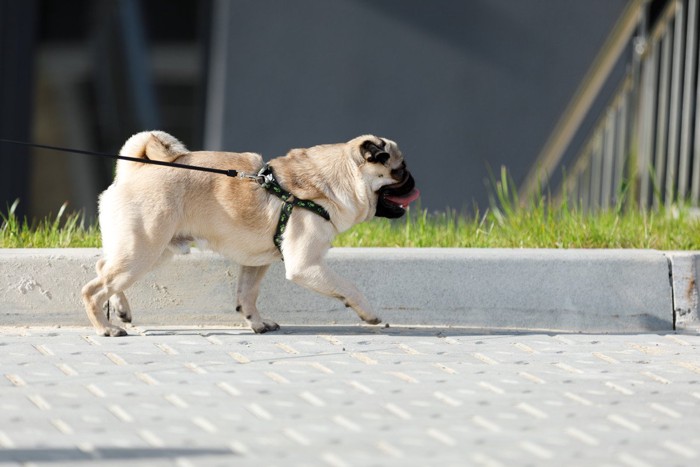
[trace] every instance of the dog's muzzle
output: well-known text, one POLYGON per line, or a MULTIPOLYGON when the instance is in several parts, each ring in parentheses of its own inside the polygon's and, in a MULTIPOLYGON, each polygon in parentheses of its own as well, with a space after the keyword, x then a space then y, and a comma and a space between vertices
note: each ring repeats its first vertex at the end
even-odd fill
POLYGON ((415 182, 411 174, 406 169, 404 179, 400 182, 382 187, 378 192, 378 199, 375 216, 389 218, 398 218, 403 216, 406 211, 406 207, 420 196, 420 191, 415 186, 415 182))

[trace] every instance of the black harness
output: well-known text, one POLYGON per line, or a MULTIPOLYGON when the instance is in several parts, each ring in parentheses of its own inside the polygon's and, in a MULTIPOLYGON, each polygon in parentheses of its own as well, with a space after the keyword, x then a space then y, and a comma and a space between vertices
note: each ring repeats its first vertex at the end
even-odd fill
POLYGON ((306 209, 324 218, 325 220, 330 221, 330 216, 326 209, 312 201, 308 200, 297 199, 294 195, 282 188, 275 178, 273 170, 267 163, 258 174, 258 180, 262 187, 272 194, 280 198, 283 202, 278 223, 273 239, 275 245, 281 253, 282 238, 293 209, 296 206, 306 209))

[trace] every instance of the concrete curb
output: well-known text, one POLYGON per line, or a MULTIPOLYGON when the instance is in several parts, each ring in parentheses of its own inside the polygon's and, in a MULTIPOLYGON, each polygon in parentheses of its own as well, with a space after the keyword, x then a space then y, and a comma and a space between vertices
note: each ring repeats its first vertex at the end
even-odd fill
MULTIPOLYGON (((632 332, 700 329, 697 278, 700 265, 700 253, 642 250, 462 249, 336 248, 329 253, 328 261, 332 268, 354 282, 366 295, 385 322, 404 325, 464 326, 491 329, 549 330, 583 332, 632 332)), ((80 299, 80 287, 94 276, 94 265, 100 254, 98 249, 0 249, 0 325, 84 325, 88 323, 80 299)), ((134 313, 134 323, 141 325, 214 325, 243 323, 234 309, 237 267, 214 253, 195 251, 191 255, 180 256, 151 273, 127 291, 134 313)), ((360 322, 354 313, 335 300, 319 296, 284 280, 283 263, 273 265, 263 284, 259 304, 262 314, 283 324, 355 324, 360 322)))

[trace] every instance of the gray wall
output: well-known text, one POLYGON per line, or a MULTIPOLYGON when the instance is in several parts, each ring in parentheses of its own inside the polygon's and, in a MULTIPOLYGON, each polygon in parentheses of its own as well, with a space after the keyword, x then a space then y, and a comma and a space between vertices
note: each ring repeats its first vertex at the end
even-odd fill
POLYGON ((398 141, 422 192, 422 206, 432 209, 486 207, 488 198, 489 167, 496 174, 502 164, 509 168, 517 184, 522 180, 623 8, 625 0, 294 0, 258 0, 240 1, 216 0, 214 5, 205 145, 208 149, 251 150, 262 153, 266 159, 285 153, 290 148, 346 140, 363 133, 375 133, 398 141))

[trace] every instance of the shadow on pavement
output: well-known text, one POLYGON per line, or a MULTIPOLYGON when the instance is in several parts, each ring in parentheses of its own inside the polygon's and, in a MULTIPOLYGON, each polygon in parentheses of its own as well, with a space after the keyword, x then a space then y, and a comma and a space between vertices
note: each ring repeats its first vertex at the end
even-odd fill
POLYGON ((131 448, 109 447, 96 447, 94 451, 86 452, 75 447, 56 447, 54 448, 6 448, 0 450, 0 462, 17 462, 21 463, 40 462, 90 461, 101 460, 121 460, 158 459, 171 459, 183 457, 226 456, 237 455, 233 450, 217 448, 175 448, 171 447, 161 448, 135 447, 131 448))
MULTIPOLYGON (((392 326, 380 325, 376 326, 364 325, 321 325, 317 326, 303 325, 282 325, 279 331, 258 335, 259 338, 290 335, 379 335, 400 337, 405 336, 445 337, 454 336, 487 336, 510 335, 548 335, 569 334, 592 335, 609 334, 616 335, 653 334, 661 335, 670 334, 678 334, 678 331, 652 331, 641 333, 636 332, 630 333, 589 332, 583 333, 578 331, 541 329, 490 328, 490 329, 454 326, 420 326, 402 325, 392 326)), ((205 337, 214 336, 256 336, 251 330, 241 327, 155 327, 138 326, 132 328, 130 334, 135 330, 145 336, 186 335, 197 335, 205 337)))

